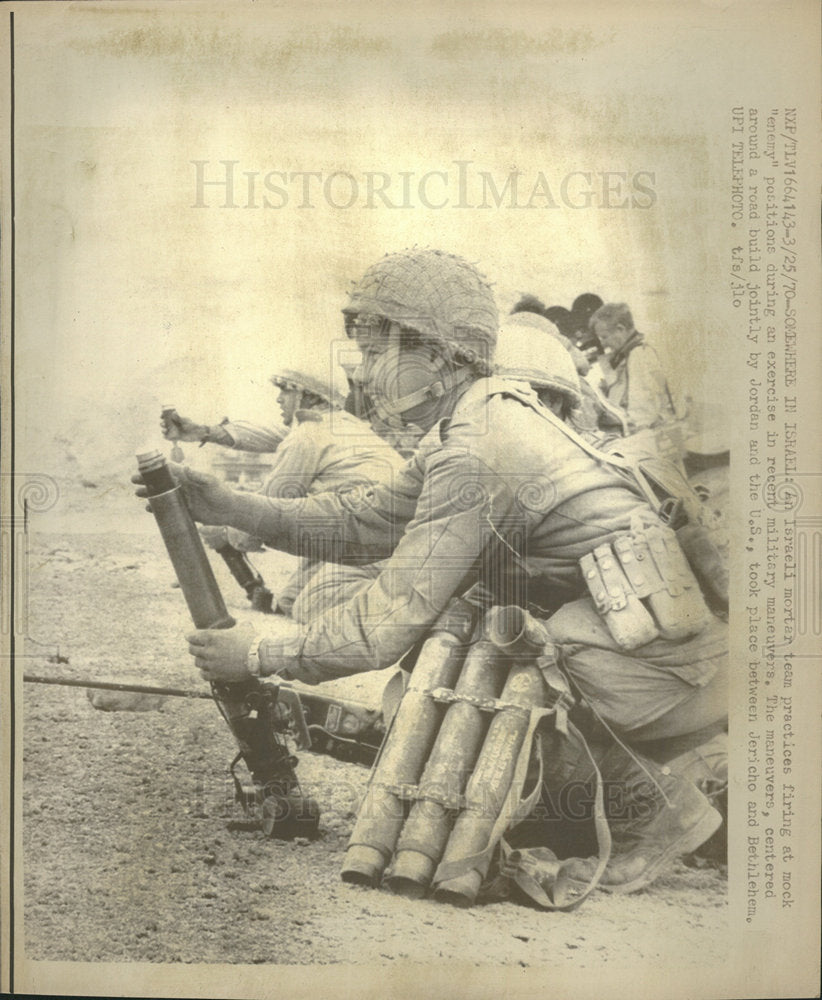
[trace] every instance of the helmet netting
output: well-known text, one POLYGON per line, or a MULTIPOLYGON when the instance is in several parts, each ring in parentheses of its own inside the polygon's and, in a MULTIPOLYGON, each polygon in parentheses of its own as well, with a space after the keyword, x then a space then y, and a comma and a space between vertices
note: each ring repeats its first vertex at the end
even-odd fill
POLYGON ((414 249, 388 255, 367 270, 351 292, 351 300, 344 312, 384 316, 404 328, 418 332, 422 337, 444 344, 455 354, 467 355, 480 363, 491 364, 498 325, 498 314, 491 287, 472 264, 458 256, 431 249, 414 249))

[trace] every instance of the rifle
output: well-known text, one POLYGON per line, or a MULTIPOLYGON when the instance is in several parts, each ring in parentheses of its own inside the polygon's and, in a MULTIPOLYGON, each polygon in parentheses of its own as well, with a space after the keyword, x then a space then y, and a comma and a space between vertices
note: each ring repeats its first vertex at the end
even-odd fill
MULTIPOLYGON (((265 689, 273 689, 270 696, 277 705, 276 726, 278 732, 293 739, 297 749, 331 756, 341 761, 371 767, 377 755, 386 729, 381 712, 362 703, 298 690, 287 682, 262 682, 265 689)), ((82 678, 51 677, 25 672, 23 682, 96 690, 104 690, 189 699, 213 700, 213 694, 209 691, 82 678)))

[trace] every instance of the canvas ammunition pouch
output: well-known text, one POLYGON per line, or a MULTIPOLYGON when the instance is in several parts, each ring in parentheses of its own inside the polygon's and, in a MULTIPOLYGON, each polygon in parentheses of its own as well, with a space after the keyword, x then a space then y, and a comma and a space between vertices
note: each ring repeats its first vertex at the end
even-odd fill
POLYGON ((698 634, 710 621, 711 614, 695 577, 672 530, 660 524, 635 523, 631 531, 619 535, 612 543, 599 546, 580 560, 580 569, 597 610, 618 646, 626 650, 635 649, 659 637, 676 640, 698 634))
MULTIPOLYGON (((720 613, 727 612, 729 583, 727 565, 703 522, 703 505, 700 498, 676 465, 661 456, 619 454, 619 439, 612 442, 608 451, 598 449, 545 407, 534 407, 530 400, 524 399, 543 418, 599 462, 610 465, 644 496, 662 525, 676 533, 679 545, 673 543, 669 535, 655 536, 652 558, 665 584, 664 588, 646 596, 660 618, 656 623, 660 634, 671 638, 693 634, 689 629, 702 616, 690 582, 694 576, 709 599, 714 610, 720 613), (682 596, 675 613, 667 598, 676 599, 682 596)), ((621 634, 634 644, 623 648, 637 648, 643 635, 650 635, 646 617, 629 595, 636 592, 630 586, 623 597, 613 594, 608 608, 615 631, 614 638, 621 634)), ((632 580, 621 563, 606 566, 604 581, 596 554, 592 552, 593 566, 588 556, 582 571, 596 604, 605 603, 609 595, 603 583, 612 582, 614 591, 624 592, 619 567, 632 580), (593 588, 604 597, 598 600, 593 588)), ((632 534, 637 535, 637 527, 632 525, 632 534)), ((650 575, 654 571, 646 561, 650 575)))
POLYGON ((590 596, 565 604, 546 623, 563 672, 569 679, 575 692, 581 695, 597 716, 622 733, 628 733, 655 720, 679 704, 692 692, 709 685, 719 671, 728 669, 728 625, 720 618, 712 615, 707 626, 697 635, 675 642, 660 637, 635 650, 626 650, 618 646, 590 596))

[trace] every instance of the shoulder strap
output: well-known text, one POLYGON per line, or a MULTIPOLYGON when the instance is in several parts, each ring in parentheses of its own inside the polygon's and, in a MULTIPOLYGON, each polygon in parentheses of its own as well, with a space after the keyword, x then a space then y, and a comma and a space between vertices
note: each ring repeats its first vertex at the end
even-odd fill
POLYGON ((603 785, 601 774, 591 750, 581 733, 569 721, 568 728, 586 750, 595 774, 594 821, 598 852, 596 866, 587 884, 582 885, 568 875, 566 862, 558 862, 543 869, 541 878, 537 879, 519 859, 528 854, 528 849, 512 850, 506 839, 502 837, 500 867, 502 873, 506 875, 542 909, 558 911, 569 911, 578 907, 598 885, 611 856, 612 840, 605 812, 603 785))
POLYGON ((640 460, 636 459, 631 460, 622 456, 612 455, 602 451, 591 444, 581 435, 541 404, 536 405, 526 397, 514 394, 523 402, 530 406, 532 410, 575 443, 598 462, 612 466, 628 476, 639 488, 655 512, 659 511, 660 503, 642 470, 640 460))
POLYGON ((595 406, 600 408, 622 427, 623 437, 629 433, 628 420, 627 415, 622 407, 610 402, 604 394, 588 383, 588 389, 583 388, 584 395, 590 388, 591 398, 595 406))

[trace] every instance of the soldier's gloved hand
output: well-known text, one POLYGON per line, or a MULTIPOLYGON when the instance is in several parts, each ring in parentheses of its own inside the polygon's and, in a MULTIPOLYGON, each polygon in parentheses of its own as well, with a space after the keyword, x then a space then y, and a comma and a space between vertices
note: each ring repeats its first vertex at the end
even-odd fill
POLYGON ((191 442, 201 442, 209 430, 208 425, 200 425, 186 417, 181 416, 175 411, 165 411, 161 418, 161 428, 163 435, 167 440, 191 442))
MULTIPOLYGON (((234 491, 225 486, 215 477, 169 461, 168 466, 176 482, 180 485, 191 515, 195 520, 207 525, 223 525, 229 521, 233 503, 234 491)), ((135 492, 138 497, 144 498, 148 495, 141 476, 137 473, 131 477, 131 481, 139 486, 135 492)))
POLYGON ((256 633, 255 627, 246 621, 228 629, 199 630, 187 636, 189 654, 194 657, 195 664, 206 681, 238 682, 251 676, 248 667, 248 654, 256 633))

